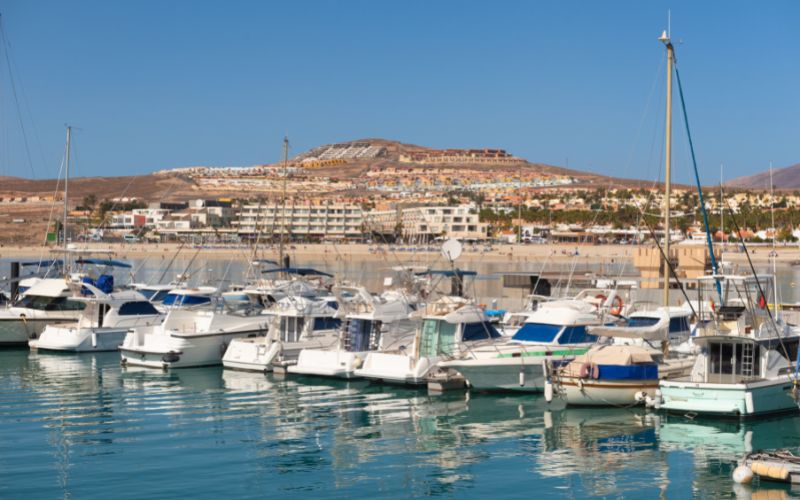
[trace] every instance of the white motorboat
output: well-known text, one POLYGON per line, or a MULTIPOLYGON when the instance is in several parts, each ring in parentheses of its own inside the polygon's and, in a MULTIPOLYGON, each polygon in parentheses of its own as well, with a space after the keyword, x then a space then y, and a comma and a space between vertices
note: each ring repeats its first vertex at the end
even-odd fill
POLYGON ((37 338, 48 324, 68 323, 76 321, 81 315, 86 303, 74 299, 68 281, 63 278, 48 278, 44 279, 34 278, 34 282, 22 293, 19 300, 0 311, 0 346, 26 345, 30 339, 37 338))
POLYGON ((260 315, 227 314, 206 308, 194 309, 177 308, 169 310, 163 323, 154 326, 133 328, 126 336, 120 348, 122 364, 164 369, 218 365, 229 343, 238 338, 263 334, 267 328, 267 317, 260 315))
POLYGON ((602 324, 602 319, 595 306, 583 300, 567 299, 540 303, 536 311, 530 313, 525 323, 510 339, 492 342, 476 348, 463 351, 458 357, 441 363, 442 368, 460 373, 473 389, 484 391, 517 391, 538 392, 543 391, 547 366, 556 366, 584 353, 597 342, 597 337, 587 332, 587 327, 602 324))
POLYGON ((260 316, 268 325, 264 335, 235 339, 229 343, 222 359, 224 368, 249 371, 267 372, 272 370, 275 363, 284 366, 293 365, 302 350, 312 348, 329 348, 336 344, 338 331, 342 321, 337 317, 336 300, 332 297, 287 297, 280 300, 270 308, 262 312, 260 316))
POLYGON ((413 385, 425 384, 441 362, 475 348, 488 341, 500 338, 500 334, 489 321, 483 310, 470 300, 455 296, 445 296, 430 304, 418 313, 423 319, 411 347, 401 346, 394 350, 370 352, 366 355, 362 366, 354 371, 354 376, 394 383, 413 385))
POLYGON ((711 306, 700 310, 696 335, 692 341, 700 350, 689 376, 661 381, 654 397, 647 400, 649 406, 672 412, 694 415, 703 414, 720 416, 747 417, 783 412, 797 412, 798 406, 796 359, 800 342, 800 328, 787 325, 775 317, 768 307, 773 288, 773 276, 753 276, 713 275, 698 279, 698 292, 700 300, 704 295, 712 297, 711 306))
POLYGON ((345 325, 340 329, 338 343, 328 349, 303 349, 299 354, 296 364, 288 368, 289 373, 346 378, 352 378, 355 370, 360 367, 369 353, 383 351, 396 351, 411 345, 419 322, 411 316, 416 312, 416 297, 410 296, 403 290, 389 290, 378 296, 370 294, 364 287, 346 287, 342 286, 332 289, 340 305, 340 311, 345 314, 345 325))
POLYGON ((83 284, 94 293, 89 296, 78 296, 73 299, 87 304, 77 322, 60 325, 48 324, 38 338, 29 340, 29 346, 34 349, 45 350, 82 352, 91 351, 115 351, 123 341, 129 330, 133 328, 158 324, 165 317, 144 296, 137 292, 128 290, 105 294, 95 287, 83 284))

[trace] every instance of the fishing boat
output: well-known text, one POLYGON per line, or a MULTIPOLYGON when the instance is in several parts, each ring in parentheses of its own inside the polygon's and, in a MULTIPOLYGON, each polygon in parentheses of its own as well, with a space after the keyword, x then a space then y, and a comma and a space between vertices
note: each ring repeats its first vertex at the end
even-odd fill
MULTIPOLYGON (((650 311, 640 311, 630 315, 626 324, 621 325, 589 327, 589 333, 606 339, 606 343, 596 345, 564 366, 554 369, 552 373, 553 393, 570 405, 593 406, 628 406, 643 403, 645 398, 654 396, 660 380, 688 375, 694 363, 694 357, 683 355, 667 356, 671 342, 682 345, 690 342, 689 320, 692 314, 691 310, 677 307, 661 307, 650 311)), ((689 347, 680 351, 689 351, 689 347)))
POLYGON ((331 348, 337 341, 337 334, 341 321, 337 316, 337 304, 334 297, 285 297, 259 315, 268 326, 260 335, 234 339, 229 343, 222 359, 223 366, 228 369, 265 372, 272 371, 276 364, 285 367, 295 363, 302 349, 331 348))
POLYGON ((452 359, 440 363, 441 368, 458 372, 467 380, 471 388, 481 391, 516 391, 541 392, 545 386, 547 364, 557 366, 585 352, 597 342, 597 337, 587 332, 587 327, 602 324, 602 316, 593 305, 582 300, 567 299, 540 303, 537 309, 528 316, 525 323, 510 339, 488 342, 474 348, 465 349, 452 359))
POLYGON ((107 294, 95 287, 84 284, 84 288, 89 288, 93 293, 88 296, 78 296, 71 300, 83 302, 86 306, 82 311, 77 322, 60 325, 48 324, 38 337, 29 341, 31 349, 58 351, 87 352, 108 351, 116 351, 131 328, 154 325, 160 323, 164 316, 140 293, 129 290, 114 292, 107 294))
POLYGON ((361 367, 354 371, 354 376, 370 379, 402 384, 415 385, 426 384, 440 363, 457 355, 501 336, 489 320, 483 309, 472 301, 458 296, 445 296, 432 303, 418 313, 422 316, 422 324, 417 330, 413 344, 409 347, 402 345, 392 350, 368 352, 361 367))
POLYGON ((360 368, 369 352, 395 351, 412 344, 418 323, 413 317, 417 304, 417 297, 408 295, 404 290, 389 290, 377 296, 370 293, 364 287, 340 286, 333 289, 340 305, 340 311, 345 314, 344 326, 340 329, 338 343, 331 349, 303 349, 299 354, 296 364, 288 368, 289 373, 345 378, 353 378, 355 369, 360 368))
POLYGON ((660 381, 658 390, 653 398, 646 400, 649 406, 667 411, 693 415, 702 414, 735 417, 747 417, 798 410, 796 361, 800 336, 800 328, 791 326, 775 318, 767 306, 772 287, 773 276, 714 275, 698 279, 698 294, 717 296, 718 303, 709 300, 710 307, 700 309, 696 336, 692 339, 700 351, 689 376, 660 381))
POLYGON ((250 315, 226 313, 210 308, 173 308, 168 311, 163 323, 157 325, 134 328, 128 333, 119 349, 121 353, 121 363, 125 365, 164 369, 218 365, 229 343, 236 338, 263 334, 267 328, 267 317, 260 315, 250 315))

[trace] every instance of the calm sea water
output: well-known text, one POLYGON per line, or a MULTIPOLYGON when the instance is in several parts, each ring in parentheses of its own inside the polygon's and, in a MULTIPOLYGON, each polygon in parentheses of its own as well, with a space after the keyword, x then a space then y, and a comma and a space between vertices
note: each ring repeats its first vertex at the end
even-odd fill
MULTIPOLYGON (((540 396, 470 394, 462 391, 431 397, 424 391, 366 383, 231 372, 216 368, 164 371, 121 369, 117 353, 78 355, 39 354, 21 350, 0 351, 0 498, 198 498, 288 496, 311 497, 402 497, 414 495, 575 497, 714 497, 733 494, 732 463, 747 449, 800 446, 800 416, 749 423, 697 421, 617 409, 566 409, 547 405, 540 396)), ((756 489, 789 490, 764 483, 756 489)))

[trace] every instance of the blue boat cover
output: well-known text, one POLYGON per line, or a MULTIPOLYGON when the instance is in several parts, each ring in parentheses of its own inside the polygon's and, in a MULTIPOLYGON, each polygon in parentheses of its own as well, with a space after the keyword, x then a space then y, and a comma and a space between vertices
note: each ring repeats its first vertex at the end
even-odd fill
POLYGON ((612 380, 658 380, 658 366, 654 363, 650 364, 636 365, 599 365, 599 379, 612 380))

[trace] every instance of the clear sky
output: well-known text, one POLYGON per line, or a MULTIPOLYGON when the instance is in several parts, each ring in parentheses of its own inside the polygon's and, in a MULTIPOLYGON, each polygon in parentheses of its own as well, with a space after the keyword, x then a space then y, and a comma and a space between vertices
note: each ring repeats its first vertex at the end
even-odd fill
MULTIPOLYGON (((376 136, 436 147, 502 147, 529 160, 620 176, 654 180, 660 172, 664 106, 664 48, 657 40, 670 9, 679 62, 704 184, 718 183, 720 162, 728 178, 764 170, 771 159, 777 168, 800 162, 800 34, 800 3, 792 1, 759 2, 635 1, 626 2, 304 1, 99 1, 0 0, 3 27, 9 43, 36 177, 55 176, 63 147, 65 122, 83 129, 74 134, 80 175, 122 175, 188 165, 248 165, 279 160, 283 133, 288 133, 295 153, 320 144, 376 136)), ((0 174, 33 175, 28 165, 5 59, 0 66, 0 174)), ((691 181, 683 124, 676 116, 675 179, 691 181)))

